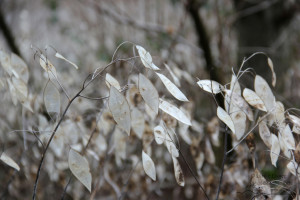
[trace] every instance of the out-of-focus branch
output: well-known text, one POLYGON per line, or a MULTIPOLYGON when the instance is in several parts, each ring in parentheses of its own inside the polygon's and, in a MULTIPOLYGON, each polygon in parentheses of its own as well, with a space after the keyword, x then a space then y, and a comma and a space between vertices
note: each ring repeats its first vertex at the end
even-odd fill
POLYGON ((148 31, 162 33, 170 33, 170 32, 169 28, 158 24, 153 24, 141 22, 132 19, 132 18, 121 15, 110 8, 108 8, 102 3, 101 3, 91 0, 90 2, 92 3, 99 13, 103 14, 109 17, 118 23, 125 25, 133 26, 138 29, 145 30, 143 31, 148 31))
POLYGON ((277 2, 279 1, 277 0, 266 0, 264 1, 263 1, 259 3, 258 4, 253 6, 240 11, 236 13, 234 17, 233 16, 234 20, 234 21, 238 19, 239 18, 248 17, 246 16, 252 15, 256 13, 267 9, 277 2))
POLYGON ((182 43, 188 46, 193 49, 194 52, 201 54, 203 53, 202 49, 188 41, 183 37, 175 33, 177 32, 173 30, 173 28, 169 26, 165 26, 157 24, 140 22, 133 19, 128 16, 121 15, 113 9, 109 8, 106 7, 103 3, 94 1, 95 0, 90 0, 89 3, 93 5, 93 6, 98 12, 100 14, 108 17, 115 22, 119 24, 126 25, 133 27, 137 29, 152 33, 160 33, 165 34, 170 36, 173 41, 178 41, 176 42, 182 43))
POLYGON ((13 34, 12 33, 9 26, 7 24, 5 20, 5 18, 3 14, 1 8, 0 10, 0 26, 4 37, 8 45, 12 51, 13 52, 19 56, 22 57, 21 53, 20 52, 20 51, 16 45, 13 34))
MULTIPOLYGON (((235 3, 237 8, 237 12, 232 16, 229 18, 229 22, 232 24, 239 20, 239 19, 253 15, 254 15, 259 12, 262 12, 270 8, 276 4, 282 2, 278 0, 266 0, 255 4, 255 5, 244 8, 245 9, 238 8, 239 6, 240 0, 235 3)), ((274 23, 278 24, 279 25, 286 24, 283 22, 288 22, 298 13, 300 9, 300 5, 299 1, 295 1, 295 2, 287 7, 283 8, 279 15, 274 17, 274 23)))

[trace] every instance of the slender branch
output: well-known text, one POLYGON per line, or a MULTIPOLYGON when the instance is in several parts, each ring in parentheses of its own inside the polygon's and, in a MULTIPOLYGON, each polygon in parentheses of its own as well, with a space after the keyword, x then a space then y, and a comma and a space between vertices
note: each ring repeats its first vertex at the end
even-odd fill
POLYGON ((79 95, 79 97, 80 97, 92 100, 103 100, 108 98, 108 96, 104 97, 90 97, 82 95, 79 95))
POLYGON ((61 197, 61 200, 63 200, 65 196, 66 192, 66 191, 72 180, 72 177, 70 177, 68 182, 65 187, 61 197))
POLYGON ((273 112, 271 110, 270 112, 266 114, 258 120, 256 124, 249 130, 247 134, 245 134, 243 138, 231 149, 226 153, 229 154, 231 152, 244 141, 247 136, 258 126, 261 121, 262 121, 273 112))
POLYGON ((121 24, 126 25, 132 26, 137 28, 148 32, 149 31, 161 33, 168 33, 168 27, 157 24, 149 24, 151 23, 144 24, 146 23, 136 21, 133 19, 132 18, 121 15, 113 10, 109 8, 108 8, 102 3, 92 0, 90 1, 89 1, 98 12, 105 15, 109 17, 116 22, 121 24))
POLYGON ((207 200, 209 200, 209 198, 205 190, 202 186, 196 175, 193 171, 188 163, 185 158, 180 149, 178 149, 178 150, 186 165, 187 165, 190 172, 196 181, 203 192, 207 200))
MULTIPOLYGON (((25 115, 25 111, 26 113, 24 106, 22 109, 22 129, 24 130, 26 128, 27 124, 26 118, 25 115)), ((27 136, 26 131, 25 131, 22 132, 23 136, 23 140, 24 150, 26 151, 28 149, 27 142, 27 136)))
POLYGON ((222 183, 223 176, 224 170, 225 165, 228 153, 227 155, 227 149, 228 143, 227 145, 228 135, 228 129, 227 125, 225 131, 224 146, 224 152, 222 164, 221 168, 221 172, 219 182, 217 191, 216 200, 218 200, 221 187, 222 183))
MULTIPOLYGON (((104 160, 102 166, 105 166, 108 161, 109 161, 110 157, 111 157, 109 144, 111 143, 112 136, 116 126, 113 126, 112 130, 107 134, 106 139, 108 145, 106 151, 104 160)), ((101 182, 100 178, 105 179, 104 178, 104 167, 100 168, 101 171, 99 176, 100 177, 95 179, 97 179, 96 187, 95 185, 94 189, 91 194, 90 199, 91 200, 93 200, 95 195, 96 195, 97 192, 100 188, 100 180, 101 182)), ((98 166, 100 167, 100 165, 98 166)))
POLYGON ((32 132, 37 139, 40 144, 42 145, 43 149, 45 149, 44 143, 42 142, 38 136, 37 136, 35 131, 32 132))
POLYGON ((232 17, 235 22, 238 19, 246 17, 254 14, 261 11, 266 10, 274 4, 278 2, 278 0, 265 0, 255 5, 245 9, 238 12, 232 17))
MULTIPOLYGON (((94 127, 91 132, 89 139, 82 152, 83 155, 86 151, 89 145, 91 140, 97 129, 97 124, 101 118, 101 116, 103 113, 104 108, 102 111, 100 111, 98 118, 94 126, 94 127)), ((71 175, 67 184, 64 189, 61 199, 63 200, 64 198, 64 196, 66 192, 67 188, 70 184, 72 180, 72 176, 71 175)), ((80 97, 82 96, 80 95, 79 95, 80 97)), ((104 106, 105 108, 105 105, 104 106)), ((98 183, 97 184, 98 186, 98 183)))
POLYGON ((135 171, 137 167, 140 162, 140 159, 131 170, 127 178, 127 180, 125 184, 123 186, 121 190, 121 197, 120 195, 119 200, 123 200, 125 198, 126 194, 125 189, 129 183, 130 180, 134 171, 135 171))
POLYGON ((83 87, 69 102, 66 107, 63 113, 52 134, 49 139, 47 144, 43 152, 39 165, 37 172, 36 178, 34 186, 33 194, 32 199, 35 200, 36 198, 36 194, 38 183, 40 173, 44 160, 46 154, 52 140, 56 132, 63 120, 69 108, 72 103, 80 94, 84 89, 83 87))
POLYGON ((57 76, 55 79, 61 88, 68 99, 70 102, 70 97, 65 89, 59 80, 57 76))
POLYGON ((113 21, 118 24, 129 26, 130 26, 136 29, 144 31, 148 33, 159 33, 168 35, 172 38, 171 39, 186 45, 190 47, 194 52, 198 52, 202 54, 202 50, 196 45, 190 42, 185 38, 184 37, 177 34, 174 34, 174 32, 170 31, 170 27, 152 23, 145 23, 139 22, 134 19, 129 17, 129 16, 120 15, 117 11, 113 10, 110 8, 108 8, 101 3, 93 0, 89 0, 91 1, 88 1, 96 10, 100 15, 103 15, 108 17, 113 21))
POLYGON ((59 121, 53 131, 42 154, 42 155, 37 172, 36 178, 34 186, 32 199, 35 200, 36 198, 36 194, 38 183, 40 173, 45 157, 46 154, 51 142, 54 137, 66 114, 69 108, 74 100, 81 95, 81 94, 97 77, 104 71, 109 67, 115 63, 121 61, 125 61, 136 58, 134 57, 126 59, 117 59, 111 62, 102 69, 97 73, 97 68, 93 74, 92 78, 90 81, 86 82, 88 79, 92 74, 89 74, 86 79, 85 79, 82 87, 73 98, 70 99, 62 115, 61 116, 59 121))

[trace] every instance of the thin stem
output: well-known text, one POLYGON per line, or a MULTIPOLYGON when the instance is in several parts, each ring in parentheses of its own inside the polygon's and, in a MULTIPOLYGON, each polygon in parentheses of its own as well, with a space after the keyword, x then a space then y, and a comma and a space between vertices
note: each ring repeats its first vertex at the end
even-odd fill
POLYGON ((117 59, 113 61, 108 64, 98 72, 97 72, 100 68, 95 69, 95 71, 87 77, 88 78, 84 81, 83 88, 84 88, 88 87, 92 81, 96 78, 104 71, 109 67, 114 64, 121 61, 127 61, 137 58, 139 58, 139 56, 135 56, 133 57, 132 57, 124 59, 117 59), (92 76, 91 80, 86 83, 87 79, 91 76, 92 76))
POLYGON ((218 200, 221 187, 223 176, 225 164, 227 157, 228 153, 227 155, 227 147, 228 133, 228 129, 227 125, 225 131, 224 146, 224 152, 222 164, 220 177, 217 191, 216 200, 218 200))
POLYGON ((252 58, 257 55, 262 55, 260 54, 267 56, 266 53, 262 52, 258 52, 254 53, 248 57, 243 59, 243 61, 239 70, 237 74, 238 77, 245 63, 252 58))
POLYGON ((43 152, 39 165, 37 172, 36 178, 34 186, 33 194, 32 199, 35 200, 36 198, 36 194, 38 183, 40 173, 44 160, 46 154, 52 140, 53 139, 56 132, 63 120, 69 108, 72 103, 80 94, 84 89, 83 87, 69 102, 64 111, 61 117, 48 141, 48 142, 43 152))
POLYGON ((102 97, 90 97, 82 95, 79 95, 79 97, 80 97, 92 100, 103 100, 108 98, 110 96, 102 97))
POLYGON ((58 78, 56 76, 56 79, 55 79, 59 85, 62 89, 64 94, 65 94, 69 101, 70 101, 70 97, 67 92, 63 86, 60 82, 58 78))
POLYGON ((61 197, 61 200, 63 200, 65 196, 66 192, 67 189, 70 184, 71 180, 72 182, 72 177, 70 177, 68 182, 65 187, 63 193, 61 197))
POLYGON ((124 59, 118 59, 110 63, 104 67, 101 71, 96 74, 95 73, 97 72, 97 68, 95 71, 91 80, 86 83, 86 82, 91 75, 88 75, 86 79, 85 79, 82 87, 78 93, 71 99, 69 101, 59 121, 53 131, 48 141, 46 146, 43 151, 42 155, 37 172, 36 178, 34 186, 32 199, 35 200, 36 198, 36 194, 38 183, 39 177, 41 170, 45 157, 46 154, 52 140, 63 120, 69 108, 74 100, 81 95, 81 94, 92 82, 98 76, 110 66, 115 63, 121 61, 125 61, 136 58, 134 57, 130 57, 132 58, 124 59))
POLYGON ((117 52, 121 46, 127 43, 129 43, 133 45, 137 45, 136 44, 129 41, 125 41, 120 44, 118 46, 115 50, 113 54, 111 62, 115 61, 114 60, 114 58, 117 52))
POLYGON ((33 132, 32 132, 37 139, 40 144, 42 145, 43 149, 45 149, 45 147, 43 143, 40 139, 36 134, 34 130, 33 132))
MULTIPOLYGON (((24 130, 26 127, 27 122, 26 121, 25 113, 25 109, 23 106, 22 111, 22 129, 24 130)), ((28 148, 27 145, 27 136, 26 131, 22 131, 23 137, 23 141, 24 149, 26 152, 28 148)))
POLYGON ((296 176, 296 200, 299 200, 299 175, 298 171, 299 165, 296 161, 295 158, 295 156, 292 150, 290 150, 291 153, 293 158, 295 170, 296 176), (295 166, 296 162, 297 164, 297 166, 295 166))
POLYGON ((231 149, 226 153, 229 154, 231 152, 244 141, 247 136, 258 126, 260 122, 264 120, 266 117, 272 113, 272 111, 270 111, 270 112, 266 114, 258 120, 256 124, 249 130, 247 134, 245 134, 243 138, 231 149))
MULTIPOLYGON (((109 152, 110 151, 110 147, 109 146, 111 143, 112 136, 115 129, 115 126, 113 126, 112 130, 107 134, 106 139, 108 145, 106 151, 104 161, 102 165, 103 166, 105 166, 109 159, 110 159, 111 155, 109 152)), ((104 167, 100 168, 101 171, 99 177, 98 179, 97 177, 97 183, 92 192, 90 198, 90 200, 93 200, 95 195, 96 195, 97 191, 101 188, 99 187, 100 185, 100 180, 101 182, 100 178, 103 179, 104 179, 104 167)), ((100 165, 98 166, 100 167, 100 165)))
MULTIPOLYGON (((299 200, 299 180, 300 179, 296 178, 296 200, 299 200)), ((298 171, 299 165, 298 163, 296 170, 296 177, 298 177, 298 171)))
POLYGON ((203 192, 207 200, 209 200, 209 198, 206 192, 202 186, 200 182, 195 174, 188 163, 187 162, 180 149, 178 149, 178 150, 186 165, 187 165, 190 172, 196 181, 203 192))
POLYGON ((132 169, 129 174, 126 182, 123 186, 121 190, 121 197, 120 195, 119 200, 123 200, 125 198, 126 192, 124 191, 125 189, 129 183, 131 177, 133 173, 136 169, 139 163, 140 163, 140 159, 132 169))

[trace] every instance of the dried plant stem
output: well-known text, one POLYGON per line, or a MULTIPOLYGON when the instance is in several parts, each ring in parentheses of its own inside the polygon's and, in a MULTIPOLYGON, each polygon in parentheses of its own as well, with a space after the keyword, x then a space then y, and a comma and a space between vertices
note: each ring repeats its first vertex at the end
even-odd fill
POLYGON ((33 194, 32 199, 35 200, 36 198, 36 194, 38 183, 40 173, 45 157, 46 154, 52 140, 56 132, 63 120, 68 110, 72 103, 80 94, 85 88, 83 87, 68 103, 60 119, 52 133, 42 154, 42 156, 39 165, 38 169, 34 186, 33 194))
POLYGON ((178 150, 186 165, 187 165, 190 172, 196 181, 203 192, 207 200, 209 200, 209 198, 205 190, 202 186, 196 175, 193 171, 188 163, 185 158, 180 149, 178 149, 178 150))
POLYGON ((255 125, 244 135, 242 139, 239 139, 241 140, 237 142, 237 144, 228 151, 227 154, 231 153, 234 149, 242 143, 251 132, 253 132, 253 131, 259 124, 261 122, 268 116, 273 112, 271 111, 267 113, 259 119, 255 125))
POLYGON ((225 130, 224 145, 224 152, 222 164, 221 169, 220 177, 217 191, 216 200, 218 200, 221 187, 222 183, 223 176, 225 164, 227 158, 228 152, 227 154, 227 149, 228 143, 227 145, 228 135, 228 129, 227 125, 225 130))
POLYGON ((132 58, 122 59, 117 59, 111 62, 103 68, 98 72, 98 67, 93 74, 88 75, 86 79, 84 81, 82 87, 77 94, 75 94, 73 98, 69 99, 69 101, 62 115, 61 116, 59 121, 55 127, 43 151, 39 165, 37 172, 36 179, 34 185, 33 193, 32 198, 34 200, 36 199, 36 194, 38 183, 39 177, 44 161, 46 153, 49 147, 51 142, 55 135, 65 116, 69 108, 73 102, 76 98, 81 96, 81 94, 97 77, 104 71, 109 67, 114 64, 120 61, 126 61, 137 58, 135 57, 130 57, 132 58), (92 75, 92 79, 88 81, 88 80, 92 75))
POLYGON ((63 200, 65 196, 67 189, 70 184, 72 180, 72 177, 70 177, 65 187, 61 197, 61 200, 63 200))
POLYGON ((297 176, 296 181, 296 200, 299 200, 299 185, 298 172, 299 165, 298 163, 296 170, 296 176, 297 174, 296 178, 297 176))

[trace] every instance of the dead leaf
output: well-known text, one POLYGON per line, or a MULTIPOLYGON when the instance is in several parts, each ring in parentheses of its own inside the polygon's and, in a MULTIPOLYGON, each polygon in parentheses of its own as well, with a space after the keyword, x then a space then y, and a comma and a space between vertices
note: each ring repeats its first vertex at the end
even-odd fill
POLYGON ((166 140, 166 134, 164 128, 160 126, 156 126, 154 129, 154 132, 155 140, 157 144, 161 144, 165 142, 164 141, 166 140))
POLYGON ((10 94, 12 101, 15 106, 17 105, 18 100, 15 87, 14 86, 9 78, 5 79, 7 80, 7 83, 9 87, 10 94))
POLYGON ((119 126, 129 135, 130 135, 130 129, 131 121, 130 110, 129 105, 126 99, 115 87, 111 86, 110 89, 110 94, 108 102, 109 108, 112 114, 114 119, 119 126))
POLYGON ((160 103, 159 104, 159 108, 166 113, 170 115, 176 119, 188 125, 191 125, 191 121, 190 120, 180 109, 166 101, 162 100, 164 99, 159 99, 160 103))
POLYGON ((248 103, 252 106, 260 110, 267 112, 267 110, 264 103, 260 97, 253 91, 247 88, 246 87, 243 91, 243 96, 248 103))
POLYGON ((225 123, 232 132, 235 133, 235 129, 234 124, 231 118, 227 112, 222 108, 219 106, 218 105, 217 111, 217 115, 220 120, 225 123))
POLYGON ((184 187, 185 183, 184 176, 182 170, 178 161, 177 158, 172 156, 173 163, 174 167, 174 172, 176 181, 178 184, 179 185, 183 187, 184 187))
POLYGON ((271 148, 272 146, 272 137, 269 129, 267 125, 266 126, 266 122, 262 121, 259 124, 259 133, 261 138, 268 148, 271 148))
POLYGON ((232 74, 232 76, 230 86, 230 91, 237 94, 241 95, 241 88, 237 78, 235 74, 232 74))
POLYGON ((150 80, 146 78, 143 74, 140 73, 139 76, 139 84, 138 82, 139 87, 139 91, 141 95, 146 103, 155 113, 157 116, 159 105, 159 97, 158 93, 156 89, 153 85, 150 80))
POLYGON ((241 111, 237 111, 237 112, 232 113, 230 116, 234 124, 235 134, 238 140, 240 140, 243 136, 246 130, 246 122, 247 120, 246 115, 245 113, 241 111))
POLYGON ((18 100, 22 103, 24 103, 27 99, 28 95, 28 91, 27 84, 20 79, 15 78, 17 77, 12 77, 12 83, 14 87, 16 92, 16 96, 18 100))
POLYGON ((55 68, 51 62, 42 54, 40 56, 40 64, 43 69, 49 74, 50 78, 53 77, 57 79, 57 73, 55 68))
POLYGON ((254 119, 253 113, 252 110, 248 104, 241 95, 237 93, 233 93, 229 90, 223 90, 226 92, 225 99, 227 101, 229 101, 230 108, 227 108, 225 107, 226 110, 230 115, 236 112, 237 112, 241 111, 245 113, 250 121, 253 121, 254 119))
POLYGON ((257 75, 256 75, 254 83, 255 91, 257 95, 261 98, 264 103, 265 107, 266 107, 268 112, 273 111, 273 109, 275 109, 276 104, 274 95, 273 94, 271 89, 266 81, 261 76, 257 75))
POLYGON ((284 142, 288 149, 296 150, 295 149, 295 141, 291 130, 289 126, 290 125, 286 125, 283 131, 282 132, 282 138, 284 142))
POLYGON ((287 170, 288 168, 290 172, 295 176, 299 175, 298 176, 299 178, 300 171, 300 167, 298 167, 298 164, 293 160, 291 160, 287 165, 287 170), (297 170, 297 174, 296 172, 297 170))
POLYGON ((268 66, 270 67, 272 74, 272 86, 275 87, 276 83, 276 75, 274 69, 273 63, 271 59, 268 57, 268 66))
POLYGON ((138 137, 139 138, 141 139, 145 128, 145 121, 144 116, 142 112, 138 110, 138 107, 137 109, 136 107, 131 110, 131 126, 133 130, 136 134, 138 137))
POLYGON ((142 152, 142 159, 143 167, 145 172, 151 179, 155 181, 156 179, 156 172, 154 163, 148 154, 146 154, 143 150, 142 152))
POLYGON ((56 87, 55 86, 50 80, 46 86, 44 94, 44 101, 46 109, 49 114, 54 113, 58 115, 59 117, 60 111, 60 94, 56 87))
POLYGON ((177 148, 174 143, 174 140, 170 138, 170 135, 168 134, 167 133, 164 141, 164 143, 168 150, 171 155, 172 156, 177 157, 179 156, 179 152, 177 148))
POLYGON ((69 163, 69 167, 74 176, 91 192, 91 188, 92 178, 90 171, 89 165, 87 159, 74 150, 70 148, 68 162, 69 163))
POLYGON ((164 64, 165 66, 169 72, 175 84, 180 87, 181 83, 180 85, 180 80, 179 79, 173 72, 169 66, 169 64, 168 66, 165 62, 164 64))
POLYGON ((287 118, 293 123, 293 127, 292 131, 297 134, 300 134, 300 118, 294 115, 288 114, 288 117, 287 118))
POLYGON ((159 77, 169 92, 177 99, 181 101, 188 101, 188 100, 185 95, 181 92, 175 84, 170 81, 167 77, 162 74, 156 72, 156 73, 159 77))
POLYGON ((109 86, 113 86, 117 89, 120 90, 121 88, 119 82, 112 76, 108 73, 106 73, 106 78, 105 76, 106 81, 106 85, 107 85, 109 89, 111 87, 109 86))
POLYGON ((224 86, 223 86, 217 82, 212 80, 199 80, 197 83, 201 89, 210 93, 217 94, 223 91, 224 90, 224 86))
POLYGON ((149 52, 146 51, 143 47, 136 45, 137 50, 142 62, 145 67, 153 70, 161 70, 153 63, 152 58, 152 57, 149 52))
POLYGON ((272 144, 270 154, 271 160, 273 165, 276 167, 276 165, 280 152, 280 146, 279 141, 276 135, 272 134, 271 133, 272 137, 271 135, 272 139, 272 144))
POLYGON ((20 171, 20 168, 18 164, 4 152, 3 152, 0 157, 0 160, 9 166, 17 170, 18 171, 20 171))
POLYGON ((61 59, 69 63, 76 69, 78 69, 78 66, 74 63, 67 59, 63 56, 57 52, 55 55, 56 57, 61 59))

